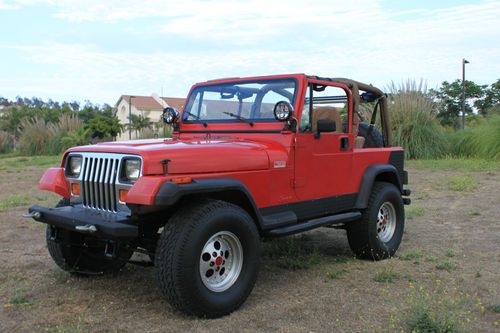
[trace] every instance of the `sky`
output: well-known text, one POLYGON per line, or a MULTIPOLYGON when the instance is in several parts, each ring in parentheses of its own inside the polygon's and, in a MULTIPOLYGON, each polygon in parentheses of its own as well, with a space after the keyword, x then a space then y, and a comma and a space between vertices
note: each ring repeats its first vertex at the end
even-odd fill
POLYGON ((442 81, 451 81, 461 78, 462 57, 470 61, 466 66, 466 78, 480 84, 491 84, 500 77, 500 1, 496 0, 421 0, 417 1, 365 0, 350 1, 328 0, 305 1, 301 0, 184 0, 180 1, 160 0, 142 1, 120 0, 0 0, 0 96, 12 99, 16 96, 50 98, 57 101, 73 101, 114 104, 122 94, 149 95, 155 92, 169 97, 185 97, 193 83, 217 78, 296 73, 333 77, 347 77, 385 88, 392 82, 399 83, 409 79, 426 80, 428 88, 437 88, 442 81))

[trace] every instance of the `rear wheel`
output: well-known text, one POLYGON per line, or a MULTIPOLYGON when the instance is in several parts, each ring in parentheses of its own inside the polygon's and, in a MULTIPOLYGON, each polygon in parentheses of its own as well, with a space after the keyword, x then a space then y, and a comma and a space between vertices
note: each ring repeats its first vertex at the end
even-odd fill
POLYGON ((347 229, 347 233, 349 244, 352 250, 358 257, 367 259, 382 260, 394 255, 398 248, 402 239, 404 228, 404 207, 400 192, 393 184, 384 182, 375 182, 367 207, 364 211, 361 219, 348 225, 347 229))
POLYGON ((252 290, 257 276, 260 254, 260 240, 257 228, 251 217, 242 208, 223 201, 205 200, 196 204, 181 208, 169 221, 165 226, 159 241, 155 257, 155 265, 160 288, 172 306, 185 313, 202 317, 214 318, 228 314, 240 307, 252 290))

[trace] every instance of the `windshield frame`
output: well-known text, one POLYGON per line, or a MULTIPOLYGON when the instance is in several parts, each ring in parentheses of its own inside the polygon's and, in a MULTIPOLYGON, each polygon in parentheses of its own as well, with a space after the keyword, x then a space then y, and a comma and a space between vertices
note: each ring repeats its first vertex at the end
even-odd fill
MULTIPOLYGON (((300 87, 298 78, 290 77, 286 77, 272 78, 257 78, 246 80, 238 80, 222 82, 216 82, 205 84, 205 83, 195 86, 190 92, 187 100, 186 105, 183 109, 180 122, 187 125, 196 124, 225 124, 242 123, 241 119, 234 118, 224 119, 188 119, 190 110, 195 102, 197 94, 201 91, 205 90, 207 87, 211 87, 229 85, 250 84, 254 83, 261 84, 264 86, 270 83, 285 81, 293 82, 294 86, 294 90, 291 104, 295 106, 299 92, 300 87)), ((244 118, 246 121, 254 123, 281 123, 273 117, 274 118, 244 118)), ((283 100, 287 99, 284 95, 283 100)))

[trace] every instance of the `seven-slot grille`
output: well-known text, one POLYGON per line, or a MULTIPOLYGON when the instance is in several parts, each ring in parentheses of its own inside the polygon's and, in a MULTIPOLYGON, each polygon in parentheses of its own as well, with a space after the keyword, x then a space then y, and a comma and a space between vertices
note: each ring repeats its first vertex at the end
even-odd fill
POLYGON ((84 154, 82 163, 81 184, 82 189, 81 194, 83 206, 87 208, 95 209, 113 212, 117 212, 117 204, 119 199, 116 187, 119 171, 120 163, 122 156, 118 155, 115 157, 110 154, 102 156, 96 154, 92 156, 88 156, 84 154))

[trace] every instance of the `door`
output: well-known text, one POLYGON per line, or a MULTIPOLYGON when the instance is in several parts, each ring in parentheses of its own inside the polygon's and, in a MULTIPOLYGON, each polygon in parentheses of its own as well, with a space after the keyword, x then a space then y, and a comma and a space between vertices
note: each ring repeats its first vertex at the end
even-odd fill
POLYGON ((350 171, 352 164, 353 141, 352 128, 352 101, 349 89, 342 84, 312 80, 309 82, 299 125, 299 132, 296 136, 295 143, 295 168, 294 187, 298 198, 302 201, 333 197, 354 192, 350 179, 350 171), (336 131, 317 133, 317 120, 326 120, 335 121, 336 131))

